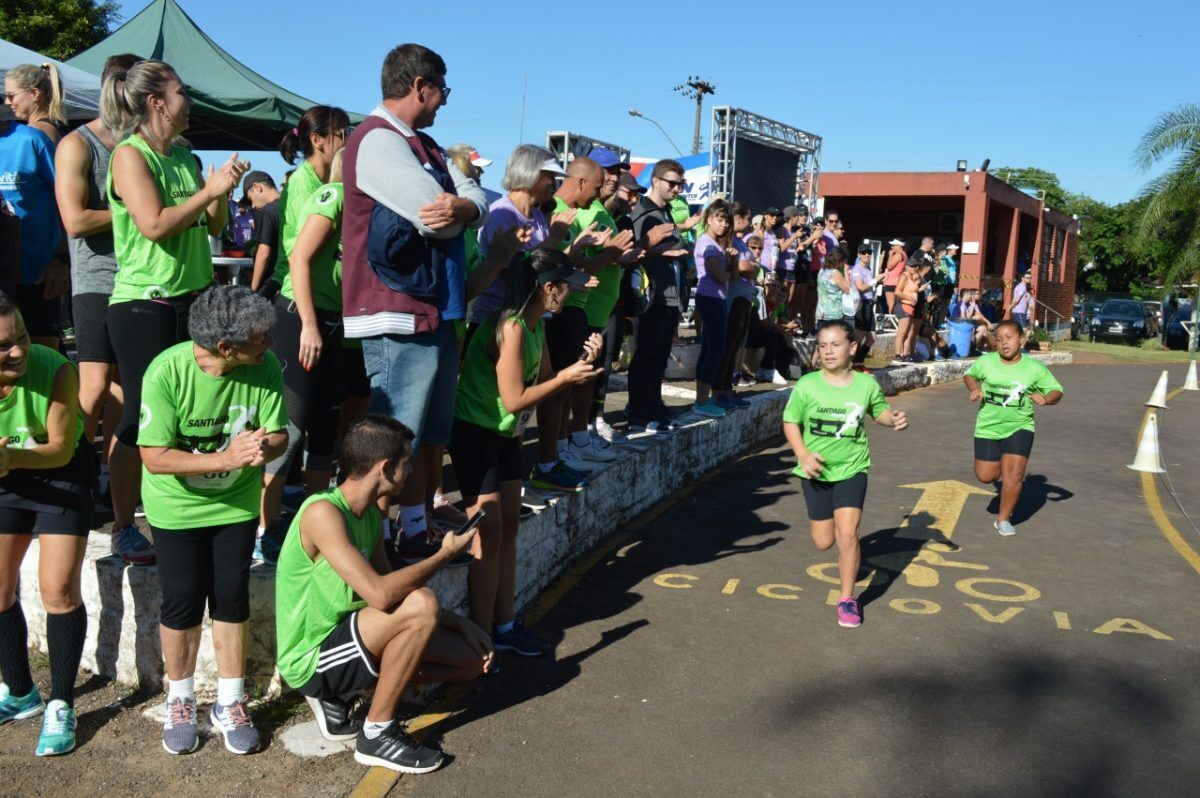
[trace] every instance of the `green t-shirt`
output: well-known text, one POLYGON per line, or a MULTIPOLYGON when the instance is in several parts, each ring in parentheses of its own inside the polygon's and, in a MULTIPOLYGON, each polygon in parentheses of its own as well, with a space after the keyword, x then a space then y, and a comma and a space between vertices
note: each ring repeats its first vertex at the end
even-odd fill
MULTIPOLYGON (((343 187, 341 183, 330 183, 322 186, 308 199, 300 220, 300 228, 309 216, 318 215, 330 219, 334 225, 332 233, 311 261, 311 282, 314 305, 318 308, 336 313, 342 311, 342 290, 341 231, 344 202, 343 187)), ((289 299, 295 300, 290 269, 282 276, 281 293, 289 299)))
MULTIPOLYGON (((531 408, 519 414, 510 413, 505 408, 499 394, 496 369, 497 347, 495 340, 496 315, 492 315, 480 324, 472 337, 463 360, 455 408, 455 416, 462 420, 493 431, 505 437, 518 437, 523 434, 525 426, 533 412, 531 408)), ((531 331, 523 318, 517 316, 523 330, 524 384, 528 387, 537 383, 540 372, 545 333, 544 325, 539 320, 531 331)))
POLYGON ((280 235, 281 251, 277 259, 273 277, 282 286, 288 271, 288 258, 303 223, 308 200, 324 185, 307 159, 290 176, 284 186, 280 196, 282 224, 280 235))
MULTIPOLYGON (((684 196, 677 196, 670 202, 668 206, 672 219, 678 227, 692 216, 689 204, 684 196)), ((681 232, 681 238, 689 244, 694 244, 698 235, 703 234, 704 229, 702 224, 694 228, 681 232)))
MULTIPOLYGON (((795 385, 783 415, 783 421, 800 425, 805 448, 824 457, 824 465, 818 479, 823 482, 838 482, 867 471, 870 466, 869 446, 864 422, 867 415, 874 419, 890 408, 880 387, 873 376, 855 372, 849 385, 840 388, 827 382, 820 370, 804 375, 795 385)), ((798 464, 792 473, 805 479, 802 468, 798 464)))
MULTIPOLYGON (((600 285, 586 292, 573 292, 568 297, 567 304, 571 305, 574 298, 578 295, 580 301, 573 303, 585 309, 589 326, 598 328, 606 325, 619 297, 623 267, 615 262, 600 268, 595 274, 600 285)), ((618 231, 616 222, 601 202, 597 198, 588 208, 580 210, 576 218, 581 230, 596 221, 598 230, 609 230, 615 235, 618 231)), ((601 250, 595 248, 589 248, 587 255, 592 256, 601 250)))
MULTIPOLYGON (((260 427, 269 433, 285 430, 288 422, 283 396, 283 378, 279 361, 271 351, 266 352, 260 365, 243 365, 223 377, 213 377, 202 370, 196 362, 192 341, 184 341, 161 352, 148 366, 143 380, 138 439, 139 446, 168 447, 192 453, 223 452, 235 434, 260 427)), ((245 467, 230 471, 188 476, 149 473, 143 466, 142 499, 150 524, 165 529, 189 529, 230 524, 256 517, 259 513, 263 469, 245 467)))
MULTIPOLYGON (((9 437, 7 447, 29 449, 36 445, 48 443, 48 430, 46 424, 51 403, 54 381, 61 367, 69 362, 63 355, 45 346, 34 344, 28 348, 28 363, 26 373, 16 382, 8 395, 0 400, 0 438, 9 437)), ((76 447, 83 434, 83 420, 80 412, 77 423, 76 447)))
POLYGON ((976 422, 975 436, 983 439, 1002 440, 1021 430, 1034 431, 1034 404, 1029 398, 1029 393, 1047 394, 1052 391, 1062 391, 1062 386, 1043 363, 1029 356, 1021 355, 1017 361, 1011 364, 1004 363, 999 354, 994 352, 982 355, 966 373, 978 382, 983 396, 976 422))
MULTIPOLYGON (((207 213, 203 212, 193 224, 179 234, 160 242, 152 242, 139 231, 125 204, 114 192, 113 172, 110 167, 107 178, 107 192, 111 210, 115 259, 119 264, 109 304, 128 301, 182 296, 206 288, 213 280, 213 267, 207 227, 207 213)), ((141 153, 151 173, 163 208, 182 205, 201 189, 197 162, 190 151, 179 145, 173 147, 170 156, 165 157, 156 151, 137 134, 133 134, 114 148, 113 155, 122 147, 132 147, 141 153)))
POLYGON ((293 689, 302 687, 315 673, 323 641, 346 616, 367 605, 322 556, 311 560, 301 542, 300 526, 305 510, 315 503, 324 501, 334 505, 342 513, 350 540, 363 557, 369 561, 382 535, 381 515, 374 505, 369 506, 361 518, 355 517, 339 488, 333 488, 315 494, 304 501, 292 522, 281 549, 276 570, 276 614, 277 664, 281 675, 293 689))

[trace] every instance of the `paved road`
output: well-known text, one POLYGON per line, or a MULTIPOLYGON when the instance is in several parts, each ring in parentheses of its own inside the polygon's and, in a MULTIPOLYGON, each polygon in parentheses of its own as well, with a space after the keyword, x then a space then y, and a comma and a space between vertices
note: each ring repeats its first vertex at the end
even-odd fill
MULTIPOLYGON (((1068 394, 1060 407, 1040 410, 1036 445, 1014 539, 993 532, 994 492, 978 490, 971 479, 972 408, 959 385, 934 388, 896 398, 893 405, 909 411, 913 428, 903 435, 872 427, 874 464, 862 531, 875 576, 865 593, 865 625, 857 631, 838 628, 829 599, 836 575, 835 556, 814 550, 787 451, 769 448, 710 475, 655 518, 641 522, 537 623, 540 630, 558 641, 556 662, 504 659, 502 673, 475 686, 462 712, 437 727, 442 745, 456 760, 437 774, 402 779, 392 794, 423 796, 498 795, 1195 795, 1200 766, 1191 750, 1200 730, 1200 575, 1170 544, 1148 514, 1139 475, 1126 469, 1158 366, 1071 366, 1056 370, 1068 394)), ((1200 517, 1200 393, 1175 398, 1162 423, 1165 452, 1175 486, 1200 517)), ((1200 543, 1176 510, 1166 514, 1194 548, 1200 543)), ((1183 368, 1173 366, 1172 385, 1182 385, 1183 368)))

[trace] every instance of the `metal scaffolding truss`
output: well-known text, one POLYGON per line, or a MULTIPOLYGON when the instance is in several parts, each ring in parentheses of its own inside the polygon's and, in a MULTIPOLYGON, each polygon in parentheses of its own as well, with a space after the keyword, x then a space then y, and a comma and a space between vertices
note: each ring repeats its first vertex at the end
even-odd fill
POLYGON ((799 157, 795 179, 795 202, 803 201, 811 207, 817 198, 820 167, 821 137, 803 130, 731 106, 719 106, 712 109, 711 146, 712 192, 729 197, 735 197, 736 173, 734 157, 738 138, 744 138, 757 143, 795 153, 799 157))
POLYGON ((546 146, 564 166, 576 156, 586 156, 594 147, 603 147, 611 150, 617 154, 623 162, 629 163, 631 155, 630 149, 594 138, 567 131, 547 131, 546 136, 546 146))

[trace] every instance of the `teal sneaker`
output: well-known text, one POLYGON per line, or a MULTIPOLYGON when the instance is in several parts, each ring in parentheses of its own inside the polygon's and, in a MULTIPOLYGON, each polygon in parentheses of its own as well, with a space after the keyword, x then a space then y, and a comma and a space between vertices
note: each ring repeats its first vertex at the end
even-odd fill
POLYGON ((35 717, 46 709, 36 685, 28 695, 19 697, 12 696, 7 685, 0 683, 0 725, 19 720, 35 717))
POLYGON ((50 702, 45 711, 42 729, 35 752, 36 756, 53 756, 69 753, 76 747, 76 717, 74 709, 61 700, 55 699, 50 702))

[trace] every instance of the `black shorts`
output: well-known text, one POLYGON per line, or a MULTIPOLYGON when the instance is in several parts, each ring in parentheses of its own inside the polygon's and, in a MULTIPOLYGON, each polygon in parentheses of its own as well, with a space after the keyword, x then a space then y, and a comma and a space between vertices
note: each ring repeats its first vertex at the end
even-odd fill
POLYGON ((342 367, 345 395, 351 397, 370 398, 370 382, 366 371, 363 350, 360 345, 343 347, 342 358, 342 367))
POLYGON ((795 270, 786 270, 779 273, 785 283, 797 283, 797 274, 795 270))
POLYGON ((807 276, 806 280, 807 284, 810 288, 816 288, 818 283, 818 277, 819 271, 814 271, 810 269, 807 272, 807 276))
POLYGON ((556 372, 568 367, 579 360, 583 352, 583 346, 588 336, 588 327, 586 313, 583 308, 569 306, 563 308, 559 313, 545 323, 545 340, 552 367, 556 372))
POLYGON ((108 314, 109 298, 108 294, 90 293, 75 295, 72 299, 72 306, 76 336, 76 348, 79 362, 97 362, 115 364, 117 360, 108 333, 108 314))
POLYGON ((807 479, 802 479, 803 490, 810 521, 824 521, 834 519, 834 510, 852 507, 861 510, 864 505, 868 482, 867 472, 861 472, 849 478, 835 482, 807 479))
POLYGON ((265 280, 259 287, 256 292, 260 296, 274 303, 274 301, 281 291, 281 283, 272 277, 265 280))
POLYGON ((873 332, 875 328, 875 308, 874 299, 868 300, 864 298, 853 320, 854 328, 859 331, 866 332, 873 332))
POLYGON ((43 295, 44 288, 43 284, 24 284, 15 286, 13 298, 21 313, 27 330, 30 336, 44 338, 61 336, 61 298, 45 299, 43 295))
POLYGON ((521 453, 521 436, 508 437, 455 417, 448 449, 454 467, 460 491, 464 497, 475 497, 499 492, 502 483, 521 480, 523 476, 521 453))
POLYGON ((206 607, 212 620, 236 624, 249 620, 249 572, 258 521, 256 517, 251 519, 226 525, 191 529, 162 529, 151 526, 162 595, 160 621, 165 628, 181 631, 201 625, 206 607))
POLYGON ((60 468, 45 470, 14 470, 0 480, 0 534, 63 534, 84 537, 88 535, 92 524, 98 471, 98 461, 95 451, 81 441, 72 460, 60 468))
POLYGON ((894 285, 883 285, 882 287, 884 294, 891 294, 895 292, 896 286, 894 285))
POLYGON ((1029 459, 1032 450, 1034 439, 1034 432, 1030 430, 1019 430, 1006 438, 997 440, 974 437, 975 460, 986 462, 1000 462, 1003 455, 1015 455, 1029 459))
POLYGON ((357 622, 359 613, 355 611, 341 620, 321 643, 316 672, 298 689, 301 694, 313 698, 348 702, 374 686, 379 678, 378 665, 371 654, 362 643, 357 622))

